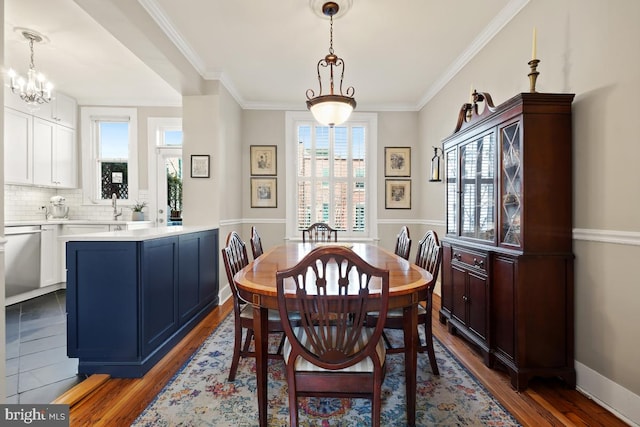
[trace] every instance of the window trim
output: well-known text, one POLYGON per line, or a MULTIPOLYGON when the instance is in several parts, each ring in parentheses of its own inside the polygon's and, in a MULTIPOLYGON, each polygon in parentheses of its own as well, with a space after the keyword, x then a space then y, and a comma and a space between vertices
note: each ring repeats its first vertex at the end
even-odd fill
MULTIPOLYGON (((302 233, 296 228, 296 211, 297 207, 296 194, 296 186, 297 180, 295 175, 296 167, 297 132, 296 128, 299 123, 314 123, 314 118, 310 112, 285 112, 285 134, 286 154, 285 159, 287 175, 286 180, 285 204, 286 208, 286 240, 302 240, 302 233)), ((353 124, 362 123, 367 129, 366 147, 367 159, 367 168, 368 174, 365 181, 367 188, 371 189, 367 195, 366 207, 368 214, 368 233, 364 237, 346 236, 350 241, 378 241, 377 202, 378 189, 377 184, 377 113, 353 113, 347 124, 353 124)))
POLYGON ((138 143, 137 108, 103 107, 81 107, 80 111, 81 129, 82 165, 82 181, 83 203, 93 205, 111 205, 111 200, 101 199, 97 193, 96 183, 99 172, 97 168, 97 157, 98 151, 95 122, 99 120, 112 120, 129 121, 128 188, 129 199, 119 200, 123 206, 133 205, 139 197, 139 184, 138 143))

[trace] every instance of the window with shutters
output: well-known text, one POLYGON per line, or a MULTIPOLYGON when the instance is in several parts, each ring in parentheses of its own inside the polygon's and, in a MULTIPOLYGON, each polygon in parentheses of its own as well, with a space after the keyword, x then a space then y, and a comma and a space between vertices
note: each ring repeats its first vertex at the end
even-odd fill
POLYGON ((373 238, 377 235, 377 229, 373 221, 375 217, 376 183, 375 115, 371 114, 354 115, 349 122, 332 128, 320 125, 313 121, 309 113, 291 113, 288 117, 288 140, 289 145, 287 160, 287 193, 295 195, 290 207, 288 196, 287 223, 288 235, 292 238, 301 237, 301 231, 316 222, 325 222, 339 231, 339 239, 348 237, 352 240, 365 240, 373 238))

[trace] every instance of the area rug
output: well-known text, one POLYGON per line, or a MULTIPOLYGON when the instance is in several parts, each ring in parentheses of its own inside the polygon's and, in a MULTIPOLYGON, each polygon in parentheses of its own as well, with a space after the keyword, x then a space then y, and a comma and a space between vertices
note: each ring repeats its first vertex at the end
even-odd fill
MULTIPOLYGON (((141 427, 178 426, 258 426, 258 415, 256 389, 255 360, 241 358, 235 382, 228 382, 227 378, 232 359, 233 317, 229 315, 132 424, 141 427)), ((418 354, 417 399, 416 425, 421 426, 519 426, 518 422, 438 341, 434 340, 435 351, 441 376, 432 375, 427 354, 418 354)), ((370 426, 370 401, 363 399, 334 399, 306 398, 299 400, 300 426, 370 426)), ((387 355, 387 373, 383 386, 381 426, 406 426, 404 359, 402 354, 387 355)), ((268 367, 268 426, 289 426, 287 386, 283 361, 270 360, 268 367)), ((402 331, 390 331, 390 340, 402 340, 402 331)), ((278 345, 277 337, 273 338, 273 346, 278 345)))

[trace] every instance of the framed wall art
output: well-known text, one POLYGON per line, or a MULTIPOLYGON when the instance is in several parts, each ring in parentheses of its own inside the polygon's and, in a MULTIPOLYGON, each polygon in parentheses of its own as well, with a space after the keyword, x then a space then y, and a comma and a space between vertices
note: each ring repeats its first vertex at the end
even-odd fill
POLYGON ((191 178, 210 178, 210 155, 191 155, 191 178))
POLYGON ((387 179, 385 182, 385 209, 411 209, 411 179, 401 179, 397 180, 387 179))
POLYGON ((407 177, 411 176, 411 147, 385 147, 385 176, 390 177, 407 177))
POLYGON ((251 145, 250 148, 251 175, 264 176, 277 176, 277 146, 273 145, 251 145))
POLYGON ((277 178, 255 178, 251 177, 251 208, 277 208, 277 178))

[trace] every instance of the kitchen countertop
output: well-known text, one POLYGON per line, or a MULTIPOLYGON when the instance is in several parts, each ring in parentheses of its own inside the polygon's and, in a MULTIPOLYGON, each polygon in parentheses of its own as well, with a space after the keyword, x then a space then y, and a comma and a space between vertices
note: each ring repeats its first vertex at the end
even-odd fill
POLYGON ((92 225, 113 225, 144 224, 146 223, 150 225, 151 221, 105 220, 74 219, 57 219, 47 220, 42 219, 42 220, 5 221, 5 227, 16 226, 40 225, 55 224, 92 225))
POLYGON ((62 236, 59 238, 68 241, 92 241, 96 242, 121 241, 142 241, 160 238, 209 230, 218 228, 214 226, 170 226, 168 227, 148 228, 142 229, 102 232, 62 236))

